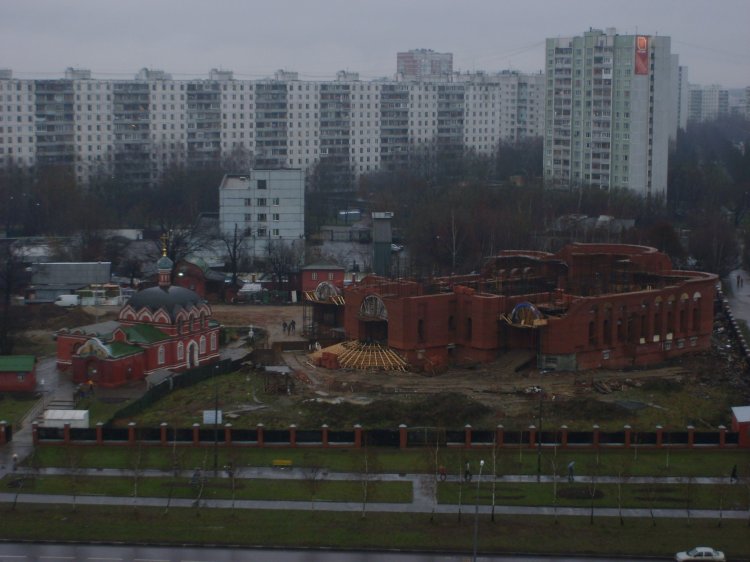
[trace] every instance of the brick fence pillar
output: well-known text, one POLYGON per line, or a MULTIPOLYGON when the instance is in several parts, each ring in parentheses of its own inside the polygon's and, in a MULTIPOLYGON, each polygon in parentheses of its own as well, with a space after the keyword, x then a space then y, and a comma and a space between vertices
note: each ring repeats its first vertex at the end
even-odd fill
POLYGON ((358 449, 362 447, 362 434, 363 432, 361 424, 354 424, 354 447, 358 449))
POLYGON ((688 447, 691 448, 694 446, 694 436, 695 430, 694 426, 690 425, 687 426, 688 438, 688 447))
POLYGON ((496 445, 498 448, 502 448, 504 444, 504 426, 500 424, 498 424, 496 428, 496 445))
POLYGON ((198 446, 200 443, 200 436, 199 432, 200 424, 196 423, 194 423, 192 427, 192 442, 194 446, 198 446))
POLYGON ((134 422, 129 422, 128 425, 128 442, 130 445, 134 445, 136 441, 136 434, 135 429, 136 423, 134 422))
POLYGON ((39 445, 38 423, 38 422, 34 421, 33 423, 32 421, 32 441, 35 446, 39 445))
POLYGON ((102 445, 103 443, 103 422, 97 422, 96 427, 96 441, 97 445, 102 445))
POLYGON ((532 424, 528 427, 529 435, 528 442, 527 446, 532 448, 536 446, 536 442, 537 430, 536 426, 532 424))
POLYGON ((168 425, 165 421, 160 424, 160 443, 163 447, 167 445, 168 430, 168 425))
POLYGON ((631 445, 632 431, 632 427, 629 425, 625 425, 624 428, 624 444, 625 448, 629 448, 631 445))
POLYGON ((224 427, 225 441, 225 445, 227 446, 231 446, 232 444, 232 424, 230 423, 226 423, 224 427))
POLYGON ((296 447, 297 445, 297 428, 296 424, 291 424, 289 427, 289 432, 290 446, 292 447, 296 447))
POLYGON ((718 425, 719 433, 719 446, 720 448, 724 448, 726 444, 726 434, 727 430, 726 426, 722 425, 720 425, 719 427, 718 425))
POLYGON ((64 423, 63 434, 63 440, 66 445, 70 444, 71 438, 70 424, 66 423, 65 425, 64 423))
POLYGON ((561 443, 561 447, 566 448, 568 444, 568 426, 566 425, 561 425, 560 430, 561 443))
POLYGON ((592 437, 592 443, 594 448, 598 448, 599 447, 600 435, 600 428, 598 424, 594 424, 592 430, 593 428, 592 437))
POLYGON ((321 439, 322 445, 325 449, 329 447, 329 427, 326 423, 321 426, 321 439))
POLYGON ((7 421, 3 420, 1 421, 0 422, 0 446, 5 445, 7 442, 7 437, 6 433, 7 421))
POLYGON ((261 448, 264 447, 264 424, 262 423, 258 423, 256 427, 257 429, 257 446, 261 448))
POLYGON ((466 448, 471 448, 472 446, 472 427, 470 424, 466 424, 464 428, 465 432, 464 439, 465 437, 465 443, 464 443, 466 448))
POLYGON ((656 428, 656 447, 659 448, 663 448, 663 428, 661 425, 657 425, 656 428))
POLYGON ((400 449, 407 449, 407 426, 404 424, 399 424, 399 445, 400 449))

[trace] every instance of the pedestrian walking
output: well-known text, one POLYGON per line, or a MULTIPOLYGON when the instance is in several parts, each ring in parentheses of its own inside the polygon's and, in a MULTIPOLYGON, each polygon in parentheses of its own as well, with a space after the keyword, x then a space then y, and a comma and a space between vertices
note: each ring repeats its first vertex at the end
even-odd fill
POLYGON ((571 461, 567 466, 568 474, 568 482, 574 482, 574 473, 575 461, 571 461))
POLYGON ((286 320, 285 322, 284 320, 282 323, 282 329, 285 336, 287 333, 287 329, 288 329, 286 320))
POLYGON ((447 472, 446 467, 441 465, 438 470, 439 474, 439 477, 440 481, 445 481, 447 478, 447 472))
POLYGON ((467 461, 465 465, 464 479, 468 482, 472 480, 472 474, 470 468, 470 463, 467 461))
POLYGON ((12 458, 12 470, 15 472, 17 469, 18 461, 18 457, 17 453, 13 453, 12 458))
POLYGON ((730 477, 730 482, 735 484, 738 480, 737 467, 736 463, 732 469, 730 477))
POLYGON ((291 334, 295 334, 296 332, 296 321, 294 320, 293 319, 290 323, 290 330, 291 334))

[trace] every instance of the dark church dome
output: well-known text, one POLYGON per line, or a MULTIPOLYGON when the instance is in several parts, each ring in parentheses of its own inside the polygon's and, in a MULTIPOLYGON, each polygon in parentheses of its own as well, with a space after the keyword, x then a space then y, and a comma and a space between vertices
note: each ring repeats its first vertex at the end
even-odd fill
POLYGON ((137 311, 145 307, 153 311, 164 308, 173 319, 180 308, 188 309, 194 306, 199 306, 203 303, 203 299, 195 292, 189 289, 178 286, 159 287, 157 286, 142 290, 133 295, 127 304, 137 311))

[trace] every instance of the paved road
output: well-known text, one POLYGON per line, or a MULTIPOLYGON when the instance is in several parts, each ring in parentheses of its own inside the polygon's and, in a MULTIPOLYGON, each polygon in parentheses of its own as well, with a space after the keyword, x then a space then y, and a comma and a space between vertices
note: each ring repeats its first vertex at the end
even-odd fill
MULTIPOLYGON (((0 562, 49 562, 62 561, 89 562, 295 562, 469 562, 472 556, 457 554, 373 552, 318 550, 295 550, 291 551, 258 549, 196 548, 128 546, 91 545, 76 545, 0 543, 0 562)), ((567 557, 488 556, 478 555, 478 562, 527 562, 540 559, 551 562, 611 562, 611 559, 567 557)), ((636 562, 652 562, 659 559, 645 559, 627 558, 636 562)))

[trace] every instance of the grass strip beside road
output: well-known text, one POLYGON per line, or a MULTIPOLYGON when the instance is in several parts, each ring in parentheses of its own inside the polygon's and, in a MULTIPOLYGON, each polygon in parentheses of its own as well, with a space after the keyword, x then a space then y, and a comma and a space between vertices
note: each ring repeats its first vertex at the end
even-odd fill
MULTIPOLYGON (((190 479, 182 478, 140 477, 137 481, 137 487, 134 478, 99 476, 38 476, 26 478, 21 489, 21 494, 35 494, 97 496, 133 497, 136 490, 139 497, 168 497, 190 499, 197 498, 200 489, 201 499, 233 499, 232 479, 206 479, 201 490, 199 485, 191 485, 190 479)), ((310 501, 314 491, 315 501, 356 502, 363 500, 363 483, 355 481, 326 481, 324 477, 319 477, 313 484, 312 480, 299 480, 235 479, 234 500, 310 501)), ((367 502, 403 503, 412 502, 412 482, 380 482, 368 481, 367 502)), ((18 489, 7 486, 16 477, 6 476, 0 483, 5 491, 12 493, 18 489)))
MULTIPOLYGON (((648 509, 678 509, 747 510, 750 499, 750 487, 739 484, 698 485, 694 484, 623 484, 619 490, 617 484, 561 483, 557 485, 557 507, 577 507, 588 508, 594 495, 594 507, 617 508, 620 503, 623 509, 635 508, 648 509), (620 490, 622 498, 618 502, 620 490)), ((553 483, 497 483, 495 493, 495 505, 532 506, 553 506, 555 502, 553 483)), ((460 494, 464 505, 474 505, 477 497, 477 486, 476 481, 462 484, 445 482, 438 485, 438 501, 442 504, 458 504, 460 494)), ((492 505, 492 486, 490 482, 482 481, 478 496, 480 505, 492 505)))
MULTIPOLYGON (((426 549, 435 552, 471 552, 474 516, 438 515, 431 520, 430 514, 367 513, 365 519, 358 513, 283 510, 270 511, 191 508, 172 508, 166 513, 164 509, 123 507, 17 505, 14 511, 9 504, 0 504, 0 538, 7 540, 56 541, 117 541, 143 543, 256 545, 302 547, 426 549)), ((730 560, 750 558, 747 521, 725 520, 719 525, 716 520, 629 519, 621 526, 617 518, 596 517, 592 525, 587 517, 564 517, 555 522, 552 517, 497 517, 494 523, 486 515, 479 518, 478 546, 480 552, 525 552, 539 554, 573 552, 603 556, 628 554, 639 556, 673 556, 674 552, 699 544, 720 546, 730 560)))
MULTIPOLYGON (((604 448, 597 452, 574 449, 545 449, 541 456, 542 475, 561 474, 569 462, 576 461, 576 475, 597 474, 603 476, 679 476, 728 477, 733 466, 737 465, 741 476, 750 474, 750 458, 746 450, 730 449, 655 450, 642 448, 622 450, 604 448)), ((295 467, 317 467, 333 471, 359 472, 363 470, 365 455, 369 455, 368 464, 370 472, 407 473, 430 473, 437 470, 434 448, 416 448, 404 450, 389 448, 350 449, 346 448, 259 448, 238 446, 228 447, 221 445, 218 449, 218 463, 220 467, 230 463, 236 467, 270 467, 275 459, 290 459, 295 467)), ((27 466, 71 468, 150 468, 170 471, 174 469, 189 470, 207 465, 213 454, 211 447, 145 445, 141 446, 82 446, 44 445, 36 448, 33 456, 27 462, 27 466)), ((469 461, 476 474, 480 459, 485 460, 485 475, 493 470, 492 449, 470 449, 440 448, 437 465, 445 466, 449 475, 463 474, 465 463, 469 461)), ((498 449, 496 474, 537 474, 537 450, 529 449, 498 449)))

